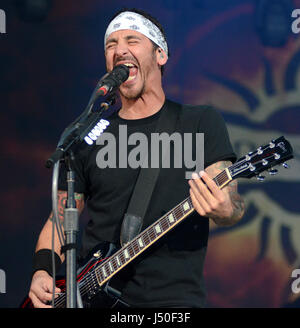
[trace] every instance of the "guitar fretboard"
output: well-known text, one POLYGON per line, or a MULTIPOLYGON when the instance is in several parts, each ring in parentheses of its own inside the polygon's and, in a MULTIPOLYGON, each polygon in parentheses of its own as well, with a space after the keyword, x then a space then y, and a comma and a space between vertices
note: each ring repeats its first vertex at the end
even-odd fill
MULTIPOLYGON (((102 264, 96 268, 93 273, 95 274, 98 284, 101 286, 115 274, 160 238, 166 233, 173 228, 180 222, 194 211, 194 209, 191 198, 189 196, 171 210, 147 228, 126 245, 124 246, 102 264)), ((225 169, 213 179, 218 186, 222 188, 231 181, 231 177, 227 169, 225 169)))

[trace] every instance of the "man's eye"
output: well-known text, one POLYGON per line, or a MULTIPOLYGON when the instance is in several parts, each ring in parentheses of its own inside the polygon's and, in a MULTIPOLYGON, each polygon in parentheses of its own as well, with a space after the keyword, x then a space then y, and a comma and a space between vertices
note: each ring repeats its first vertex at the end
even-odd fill
POLYGON ((109 49, 115 46, 115 44, 110 44, 106 46, 106 49, 109 49))

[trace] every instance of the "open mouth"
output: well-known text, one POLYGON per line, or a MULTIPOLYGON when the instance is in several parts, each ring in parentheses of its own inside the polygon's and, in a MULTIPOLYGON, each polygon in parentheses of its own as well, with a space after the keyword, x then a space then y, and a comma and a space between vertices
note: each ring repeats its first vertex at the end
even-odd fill
POLYGON ((128 63, 125 63, 123 64, 129 68, 129 76, 125 83, 133 80, 136 78, 138 71, 138 67, 131 63, 126 62, 128 63))

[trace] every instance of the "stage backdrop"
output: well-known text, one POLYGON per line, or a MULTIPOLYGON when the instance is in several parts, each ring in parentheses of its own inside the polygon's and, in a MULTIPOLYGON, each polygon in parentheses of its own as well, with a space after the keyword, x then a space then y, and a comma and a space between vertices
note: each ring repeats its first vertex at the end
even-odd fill
MULTIPOLYGON (((244 219, 234 227, 220 228, 212 225, 205 270, 208 307, 280 307, 296 305, 298 295, 291 291, 292 271, 300 267, 300 183, 300 111, 300 36, 292 32, 292 10, 300 7, 300 1, 202 0, 179 1, 173 0, 147 1, 146 5, 139 1, 127 0, 126 6, 144 9, 160 20, 166 31, 171 53, 164 76, 164 86, 169 99, 191 104, 211 104, 220 110, 226 120, 234 149, 240 156, 282 135, 291 141, 296 155, 288 171, 281 167, 276 177, 267 177, 263 183, 253 180, 240 180, 240 192, 245 200, 247 209, 244 219)), ((0 307, 16 307, 28 291, 30 280, 31 261, 38 235, 51 209, 51 172, 44 167, 45 160, 55 148, 59 137, 64 128, 83 111, 98 80, 105 72, 103 52, 103 36, 109 19, 126 2, 117 0, 108 2, 100 0, 78 1, 40 1, 51 6, 26 12, 21 1, 0 1, 6 19, 5 32, 0 34, 0 103, 1 195, 0 264, 1 274, 0 307)))

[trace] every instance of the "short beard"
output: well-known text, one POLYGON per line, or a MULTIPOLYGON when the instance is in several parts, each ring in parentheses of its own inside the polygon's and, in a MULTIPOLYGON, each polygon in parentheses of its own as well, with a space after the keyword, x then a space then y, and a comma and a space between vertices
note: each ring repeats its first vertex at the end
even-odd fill
MULTIPOLYGON (((145 83, 144 83, 142 88, 138 94, 132 95, 125 95, 119 88, 119 94, 127 100, 137 100, 142 97, 143 93, 144 95, 145 87, 145 83)), ((154 46, 153 45, 152 52, 152 58, 155 63, 156 49, 159 47, 152 42, 154 46)))
POLYGON ((119 91, 120 95, 127 100, 137 100, 142 97, 143 94, 145 89, 145 85, 143 85, 142 89, 136 94, 131 95, 129 94, 130 95, 125 95, 119 88, 119 91))

